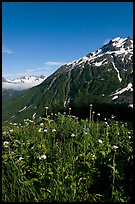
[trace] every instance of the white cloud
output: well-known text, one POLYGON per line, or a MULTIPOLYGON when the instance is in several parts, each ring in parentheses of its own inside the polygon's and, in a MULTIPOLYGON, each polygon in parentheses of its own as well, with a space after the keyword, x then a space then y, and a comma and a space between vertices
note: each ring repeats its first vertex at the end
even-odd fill
POLYGON ((23 76, 36 76, 43 75, 47 77, 54 73, 59 67, 60 66, 64 65, 65 64, 67 63, 65 62, 58 62, 50 61, 48 62, 43 63, 45 64, 45 65, 34 68, 30 67, 26 69, 27 68, 23 69, 25 68, 20 68, 20 70, 24 70, 22 73, 22 71, 19 73, 17 73, 19 69, 18 67, 16 74, 15 72, 15 74, 11 73, 6 73, 2 76, 5 77, 7 79, 14 79, 19 78, 23 76))
POLYGON ((66 64, 66 62, 60 62, 51 61, 43 63, 49 66, 57 66, 55 65, 60 66, 66 64))
POLYGON ((12 54, 14 52, 12 50, 3 45, 2 46, 2 53, 8 54, 12 54))
POLYGON ((36 76, 43 75, 47 77, 55 71, 53 67, 49 67, 45 66, 47 67, 42 66, 44 67, 30 68, 24 69, 24 70, 23 72, 12 74, 14 73, 7 73, 3 74, 3 77, 7 79, 14 79, 19 78, 23 76, 36 76))

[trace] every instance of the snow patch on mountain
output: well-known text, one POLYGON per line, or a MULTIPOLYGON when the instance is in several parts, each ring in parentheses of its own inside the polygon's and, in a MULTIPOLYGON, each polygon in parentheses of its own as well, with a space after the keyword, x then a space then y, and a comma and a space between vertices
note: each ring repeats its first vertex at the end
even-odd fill
POLYGON ((113 66, 116 71, 118 75, 118 78, 121 83, 122 79, 120 76, 119 70, 117 69, 114 63, 114 61, 112 61, 113 66))
POLYGON ((111 99, 114 100, 118 98, 117 94, 116 96, 115 96, 111 99))
MULTIPOLYGON (((120 90, 115 92, 116 93, 114 93, 109 96, 114 96, 118 95, 126 91, 130 91, 128 90, 133 91, 133 87, 132 89, 133 86, 132 83, 130 83, 127 85, 128 86, 120 90)), ((115 99, 117 98, 115 97, 116 98, 113 97, 112 100, 115 99)))

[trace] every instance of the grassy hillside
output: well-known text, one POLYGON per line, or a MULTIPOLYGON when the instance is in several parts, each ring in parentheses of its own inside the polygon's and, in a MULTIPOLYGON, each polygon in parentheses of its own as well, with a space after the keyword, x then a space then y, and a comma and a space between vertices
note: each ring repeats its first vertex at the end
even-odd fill
MULTIPOLYGON (((40 116, 44 116, 44 107, 48 105, 50 112, 65 111, 69 104, 75 109, 79 109, 75 112, 80 112, 79 107, 84 107, 86 110, 90 103, 105 104, 110 103, 114 104, 116 102, 111 100, 112 99, 109 95, 115 91, 119 89, 125 88, 129 82, 132 82, 133 78, 132 74, 129 74, 131 70, 130 69, 124 74, 123 72, 124 81, 123 79, 122 84, 118 79, 116 71, 113 68, 111 63, 99 67, 91 66, 87 63, 85 63, 83 68, 76 67, 70 71, 66 71, 66 64, 59 69, 53 74, 49 77, 41 84, 26 91, 22 94, 15 98, 3 103, 2 108, 2 121, 8 120, 9 121, 11 120, 16 122, 20 122, 26 117, 30 118, 35 112, 40 116), (23 109, 26 105, 26 109, 20 113, 19 111, 23 109), (15 115, 14 119, 11 117, 15 115)), ((124 92, 117 101, 121 103, 128 103, 133 100, 132 97, 132 92, 127 92, 129 93, 124 92)))
POLYGON ((94 202, 128 202, 133 201, 133 135, 132 126, 126 122, 120 122, 108 119, 104 121, 100 122, 98 116, 97 120, 93 121, 93 113, 91 118, 92 122, 88 122, 88 119, 79 121, 75 116, 57 114, 51 115, 51 119, 47 118, 41 118, 37 117, 30 120, 26 119, 21 123, 8 123, 2 127, 2 202, 51 202, 55 201, 64 202, 79 202, 83 201, 94 202))

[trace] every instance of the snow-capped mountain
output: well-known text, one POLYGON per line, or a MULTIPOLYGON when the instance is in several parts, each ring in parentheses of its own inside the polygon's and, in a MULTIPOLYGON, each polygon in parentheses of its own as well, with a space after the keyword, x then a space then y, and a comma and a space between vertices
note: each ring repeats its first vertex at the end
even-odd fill
MULTIPOLYGON (((108 62, 111 62, 113 66, 117 73, 118 78, 121 83, 122 79, 120 76, 119 70, 118 70, 115 65, 116 57, 124 63, 128 63, 131 65, 132 65, 133 53, 133 39, 132 41, 129 37, 127 38, 123 38, 117 37, 113 39, 106 45, 105 45, 101 48, 93 52, 89 53, 89 54, 70 63, 66 64, 66 71, 71 71, 75 66, 79 66, 80 68, 84 68, 85 63, 87 63, 94 66, 99 67, 102 65, 108 64, 108 62)), ((124 71, 126 71, 125 68, 124 71)))
POLYGON ((42 75, 40 76, 26 76, 15 79, 4 79, 6 78, 2 77, 2 89, 7 89, 5 90, 9 89, 8 90, 10 89, 15 90, 21 90, 28 89, 35 86, 40 84, 44 81, 46 77, 42 75))
POLYGON ((88 113, 88 108, 90 103, 93 103, 94 109, 105 115, 106 111, 110 110, 112 115, 112 111, 118 118, 120 114, 120 106, 124 107, 122 117, 126 117, 127 113, 125 113, 125 104, 130 110, 133 105, 133 40, 129 38, 124 38, 118 37, 113 39, 107 44, 83 57, 62 66, 56 71, 51 75, 44 80, 39 86, 36 86, 31 89, 25 91, 25 93, 18 97, 18 95, 13 102, 4 106, 3 114, 3 118, 7 119, 14 116, 13 121, 21 120, 26 117, 31 117, 30 114, 35 112, 40 116, 44 114, 44 107, 47 106, 49 107, 49 111, 54 112, 64 110, 70 106, 72 110, 78 112, 80 111, 82 115, 88 113), (112 106, 118 104, 118 109, 112 106), (7 116, 6 114, 7 106, 9 112, 7 116), (108 104, 106 105, 103 108, 103 104, 108 104))
POLYGON ((95 69, 99 69, 98 78, 100 80, 104 81, 104 77, 100 78, 103 74, 103 72, 108 72, 108 76, 112 77, 110 73, 113 71, 116 75, 117 73, 117 78, 120 83, 119 84, 120 88, 119 89, 112 92, 109 96, 113 96, 112 100, 118 101, 119 96, 128 91, 132 92, 133 90, 133 85, 130 81, 130 78, 132 82, 133 74, 133 40, 129 38, 131 37, 125 38, 117 37, 113 39, 108 43, 101 48, 93 52, 92 52, 85 56, 63 66, 59 69, 60 74, 62 71, 66 72, 70 72, 74 69, 80 69, 82 73, 86 67, 86 64, 89 68, 90 74, 92 77, 94 70, 94 66, 96 68, 95 69), (123 86, 125 82, 125 75, 128 75, 129 81, 129 83, 127 83, 123 86), (104 69, 100 75, 101 67, 104 69))

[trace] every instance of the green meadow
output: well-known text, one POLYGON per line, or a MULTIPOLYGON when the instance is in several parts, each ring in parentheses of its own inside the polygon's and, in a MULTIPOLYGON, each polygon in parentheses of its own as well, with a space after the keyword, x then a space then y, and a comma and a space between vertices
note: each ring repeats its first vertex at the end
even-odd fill
POLYGON ((68 116, 66 113, 60 114, 61 113, 47 115, 47 110, 46 113, 46 117, 36 117, 36 113, 31 119, 26 119, 21 123, 3 123, 2 128, 2 202, 45 202, 49 201, 70 202, 74 201, 79 202, 83 201, 96 202, 130 202, 133 198, 133 126, 128 122, 116 121, 115 118, 100 120, 100 114, 97 115, 97 119, 93 120, 94 112, 91 112, 90 118, 77 120, 79 119, 72 115, 69 110, 68 116))

